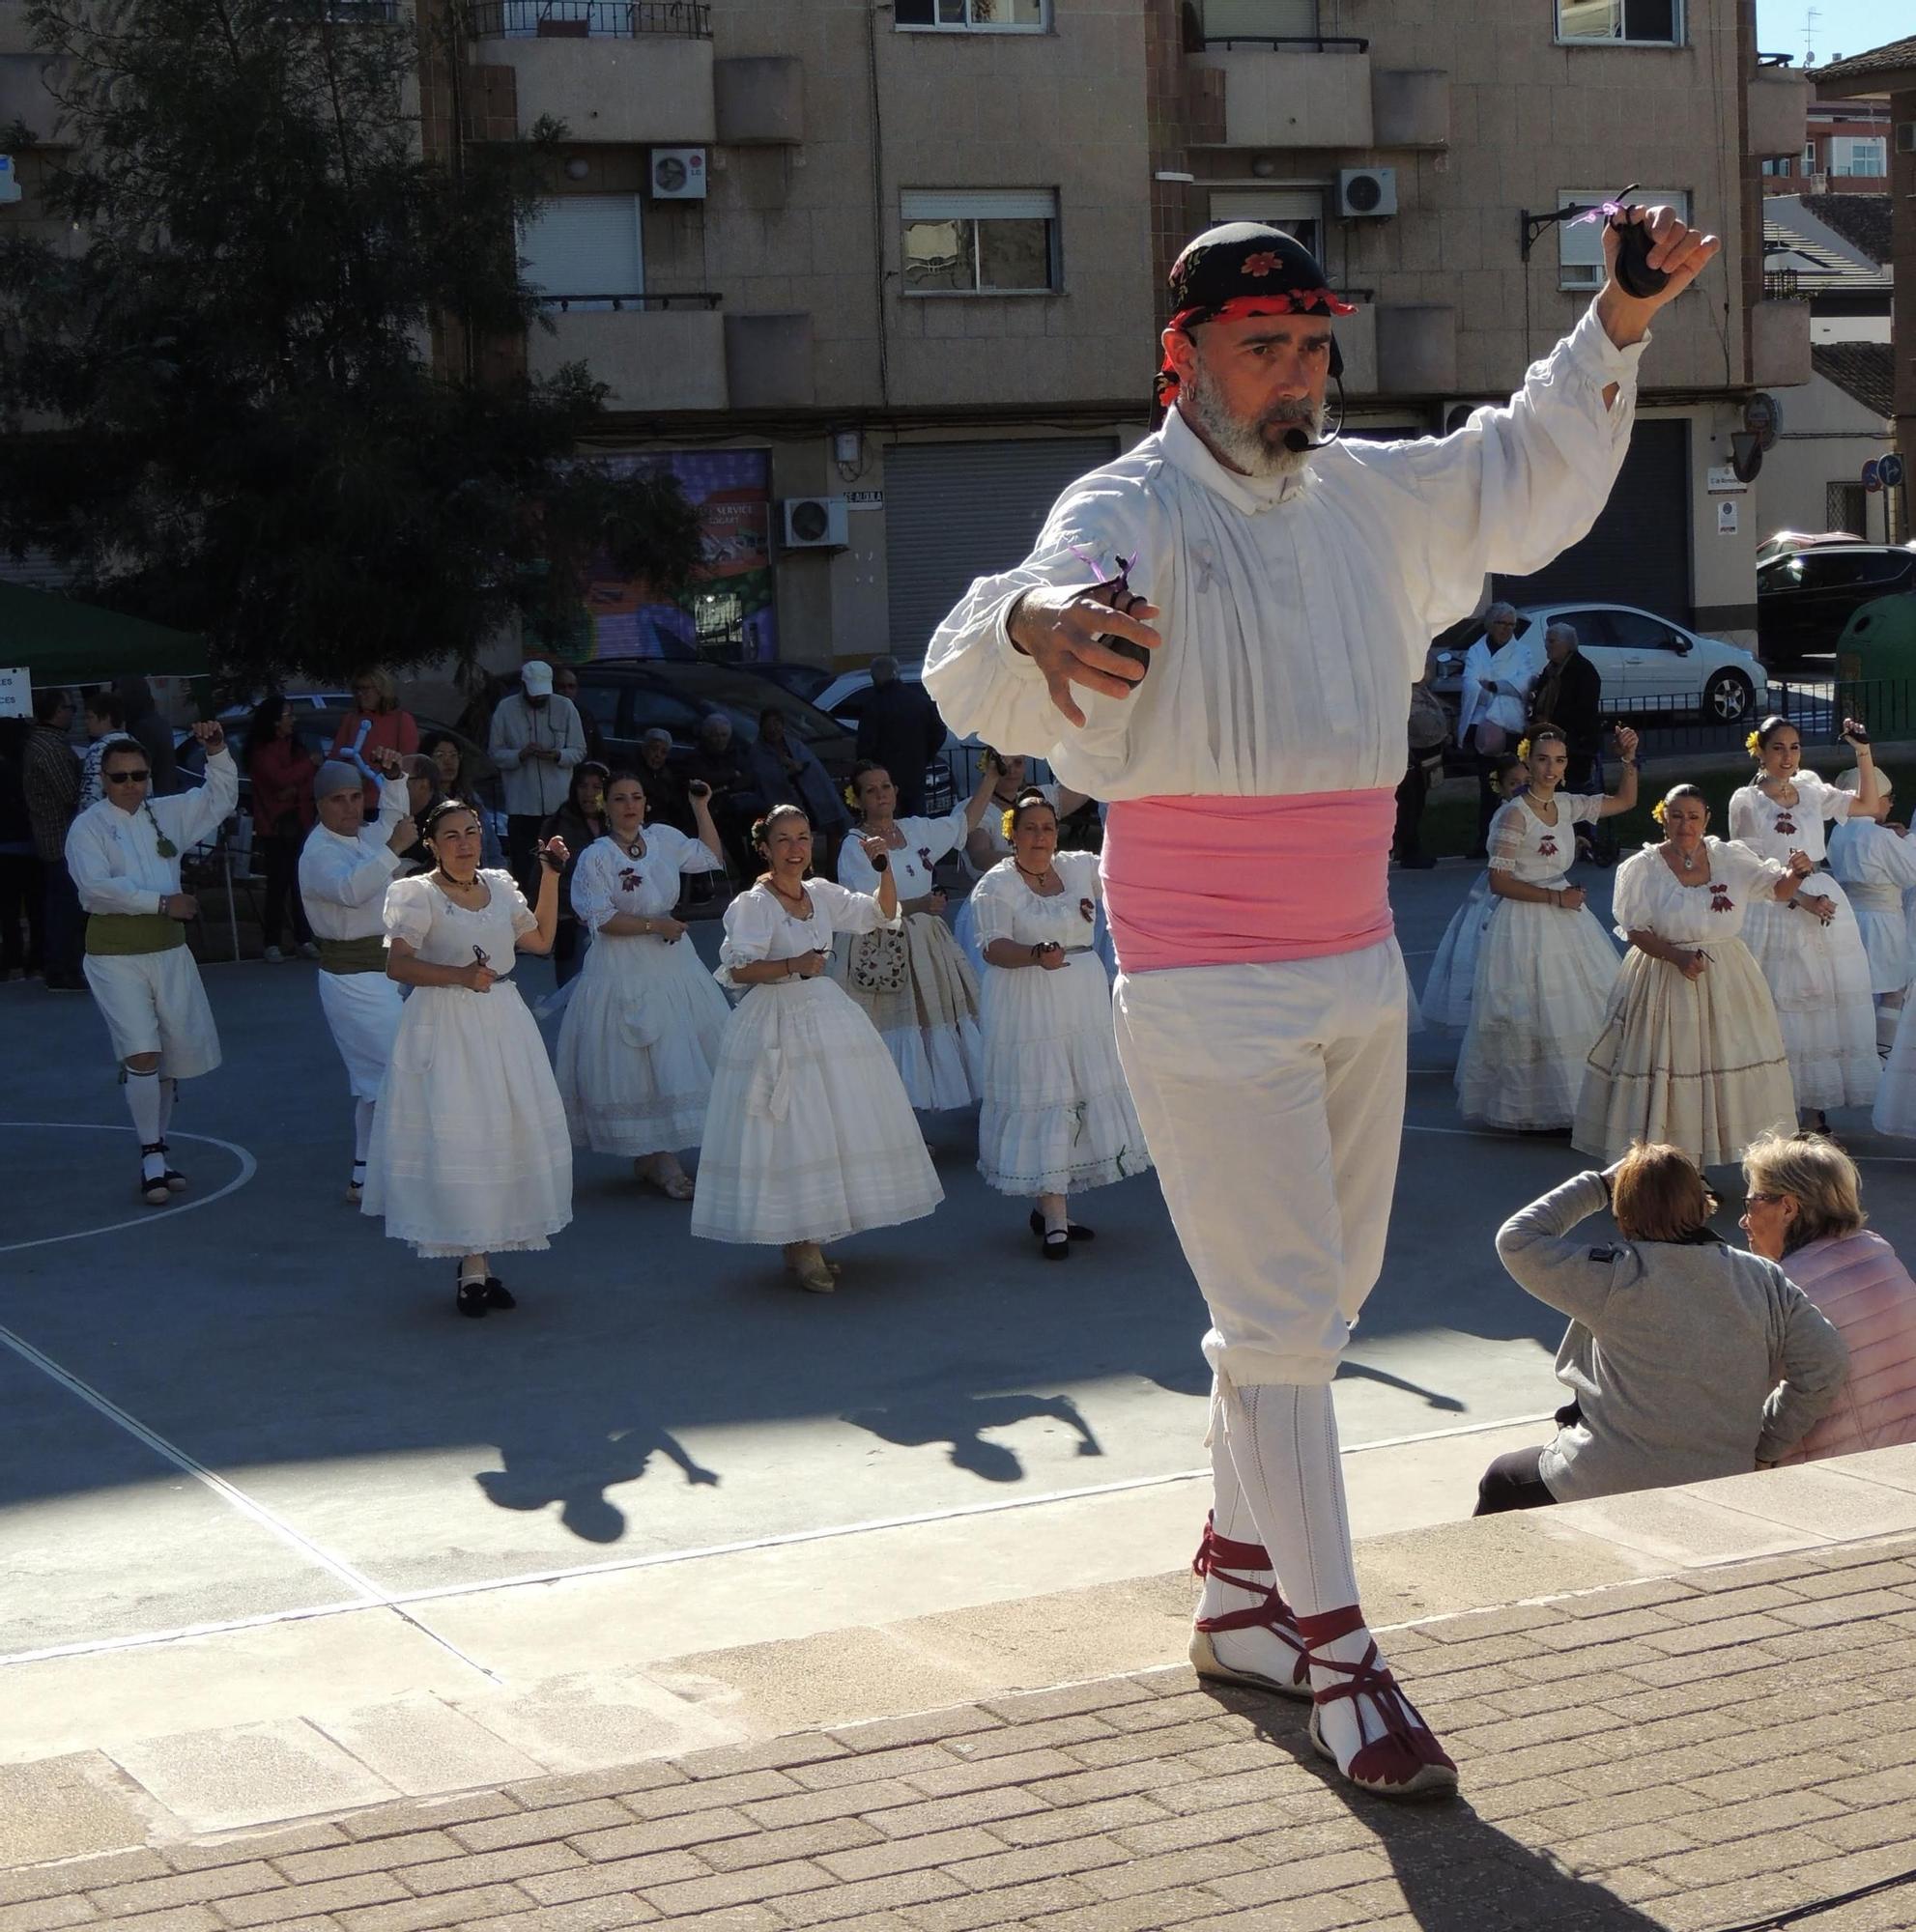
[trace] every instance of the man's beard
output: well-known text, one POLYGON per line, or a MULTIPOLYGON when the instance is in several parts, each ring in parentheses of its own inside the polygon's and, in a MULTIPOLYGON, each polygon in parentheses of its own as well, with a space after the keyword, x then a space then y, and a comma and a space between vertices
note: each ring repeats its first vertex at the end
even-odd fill
POLYGON ((1288 449, 1283 439, 1290 430, 1303 428, 1315 442, 1322 435, 1324 409, 1303 398, 1276 403, 1256 417, 1246 418, 1230 413, 1220 387, 1200 364, 1179 386, 1179 401, 1223 459, 1245 474, 1264 477, 1282 476, 1300 471, 1312 452, 1288 449))

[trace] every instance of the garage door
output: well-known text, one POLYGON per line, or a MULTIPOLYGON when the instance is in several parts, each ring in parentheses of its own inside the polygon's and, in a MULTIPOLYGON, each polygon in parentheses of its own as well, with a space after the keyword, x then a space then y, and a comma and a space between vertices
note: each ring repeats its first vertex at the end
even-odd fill
POLYGON ((1117 440, 1105 437, 896 444, 887 450, 885 475, 890 648, 908 661, 922 657, 933 631, 978 577, 1007 570, 1026 557, 1050 508, 1072 483, 1117 454, 1117 440))
POLYGON ((1527 577, 1497 577, 1494 595, 1518 605, 1586 599, 1635 604, 1686 627, 1693 621, 1688 423, 1684 420, 1638 421, 1616 486, 1591 532, 1541 571, 1527 577))

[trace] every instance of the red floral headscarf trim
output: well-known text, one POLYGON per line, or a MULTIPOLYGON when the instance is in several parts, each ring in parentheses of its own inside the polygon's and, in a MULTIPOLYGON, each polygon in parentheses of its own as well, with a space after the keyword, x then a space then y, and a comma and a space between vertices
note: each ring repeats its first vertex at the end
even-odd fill
MULTIPOLYGON (((1169 329, 1181 331, 1196 325, 1221 320, 1234 320, 1262 315, 1287 315, 1297 313, 1321 313, 1336 316, 1355 314, 1356 306, 1339 298, 1328 287, 1234 298, 1219 305, 1201 305, 1185 309, 1171 316, 1169 329)), ((1156 397, 1160 406, 1168 409, 1180 386, 1180 379, 1167 351, 1156 383, 1156 397)), ((1281 266, 1274 255, 1253 255, 1242 265, 1243 272, 1257 274, 1281 266)))

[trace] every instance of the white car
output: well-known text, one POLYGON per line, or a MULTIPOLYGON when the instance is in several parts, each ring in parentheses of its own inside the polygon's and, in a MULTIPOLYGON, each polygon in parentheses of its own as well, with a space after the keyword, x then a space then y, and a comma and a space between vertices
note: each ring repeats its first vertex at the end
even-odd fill
MULTIPOLYGON (((1597 669, 1602 681, 1602 706, 1606 716, 1635 713, 1694 715, 1710 724, 1732 725, 1759 714, 1769 698, 1764 667, 1745 648, 1688 631, 1639 607, 1585 602, 1521 607, 1516 637, 1534 638, 1541 658, 1543 629, 1553 622, 1567 622, 1577 633, 1580 648, 1597 669)), ((1482 633, 1481 616, 1471 627, 1448 634, 1438 652, 1431 689, 1454 715, 1458 704, 1465 653, 1482 633)))

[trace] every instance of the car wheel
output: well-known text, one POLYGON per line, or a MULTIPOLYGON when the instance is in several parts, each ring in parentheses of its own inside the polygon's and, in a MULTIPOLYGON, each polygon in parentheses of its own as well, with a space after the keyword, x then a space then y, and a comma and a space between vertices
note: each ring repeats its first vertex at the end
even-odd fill
POLYGON ((1735 669, 1726 669, 1713 674, 1704 687, 1702 701, 1702 716, 1709 722, 1732 725, 1747 718, 1752 706, 1753 687, 1749 679, 1735 669))

